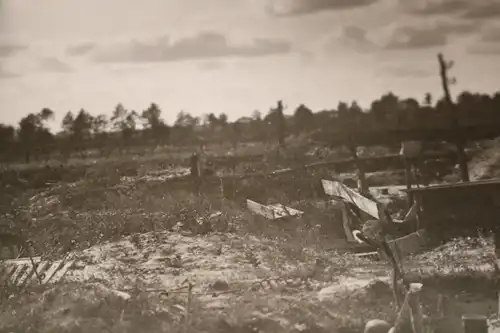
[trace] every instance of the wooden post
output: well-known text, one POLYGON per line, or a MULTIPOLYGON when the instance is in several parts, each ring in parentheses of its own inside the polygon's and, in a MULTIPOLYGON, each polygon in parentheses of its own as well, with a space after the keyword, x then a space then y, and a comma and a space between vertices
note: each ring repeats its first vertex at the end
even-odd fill
POLYGON ((420 301, 420 295, 419 295, 422 285, 417 283, 411 283, 409 289, 409 296, 408 303, 410 310, 410 317, 412 326, 414 333, 424 333, 424 321, 422 311, 422 307, 420 301))
POLYGON ((460 129, 458 120, 457 111, 453 102, 452 101, 449 90, 449 85, 450 81, 448 78, 447 74, 453 63, 451 62, 446 62, 443 55, 439 52, 438 58, 440 69, 440 74, 445 97, 448 107, 452 124, 453 135, 455 140, 460 168, 461 175, 462 181, 467 182, 469 181, 469 176, 467 162, 464 150, 464 140, 460 129))
POLYGON ((422 200, 421 196, 417 194, 414 198, 414 203, 416 206, 416 223, 414 232, 415 231, 426 227, 422 225, 422 200))
MULTIPOLYGON (((411 165, 408 159, 403 156, 405 169, 405 181, 407 189, 409 190, 412 188, 411 165)), ((413 197, 412 193, 408 191, 407 194, 407 198, 408 208, 410 208, 413 202, 413 197)))
POLYGON ((348 203, 342 201, 342 216, 344 232, 345 232, 347 241, 350 242, 356 242, 356 241, 352 233, 353 232, 351 226, 351 217, 348 208, 348 203))
POLYGON ((351 152, 356 165, 357 170, 358 182, 358 189, 361 194, 365 196, 369 194, 368 186, 367 185, 365 172, 363 162, 358 156, 357 151, 357 147, 350 139, 349 145, 348 147, 351 152))
POLYGON ((488 328, 487 317, 483 315, 468 315, 462 317, 462 321, 464 330, 464 333, 488 333, 488 328))
POLYGON ((412 327, 412 331, 416 333, 423 333, 423 320, 421 312, 420 303, 418 295, 422 287, 422 285, 418 283, 411 283, 407 291, 402 304, 398 310, 398 315, 395 323, 393 328, 388 332, 394 333, 398 333, 402 332, 408 317, 410 317, 412 327))

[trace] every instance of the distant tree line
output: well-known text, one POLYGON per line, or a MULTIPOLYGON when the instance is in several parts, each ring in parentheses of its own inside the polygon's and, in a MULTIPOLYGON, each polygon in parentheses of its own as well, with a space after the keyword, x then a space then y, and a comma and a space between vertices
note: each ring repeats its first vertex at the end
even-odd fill
MULTIPOLYGON (((434 102, 432 95, 427 93, 420 102, 413 98, 403 99, 391 93, 387 93, 371 103, 370 107, 364 111, 355 101, 350 103, 340 102, 336 109, 313 111, 303 104, 299 105, 291 116, 284 116, 285 107, 281 100, 263 116, 261 112, 255 110, 250 116, 240 118, 230 123, 226 114, 222 113, 218 115, 211 113, 200 117, 196 117, 184 111, 179 112, 174 123, 170 126, 162 119, 160 107, 154 103, 140 113, 118 104, 109 118, 105 115, 92 115, 86 110, 82 109, 76 113, 69 111, 63 118, 60 133, 52 133, 47 124, 54 119, 54 111, 44 107, 39 113, 31 113, 21 119, 16 127, 0 124, 0 162, 45 160, 56 154, 66 159, 76 154, 81 157, 86 157, 91 151, 103 156, 108 156, 115 151, 123 153, 134 147, 146 147, 153 150, 157 147, 169 145, 176 146, 230 142, 235 148, 240 142, 257 141, 276 142, 283 146, 288 136, 305 134, 325 130, 347 131, 351 129, 361 130, 419 126, 425 127, 447 125, 450 110, 444 99, 434 102)), ((458 96, 454 111, 458 112, 460 121, 467 124, 477 122, 500 121, 500 91, 492 95, 464 91, 458 96)))

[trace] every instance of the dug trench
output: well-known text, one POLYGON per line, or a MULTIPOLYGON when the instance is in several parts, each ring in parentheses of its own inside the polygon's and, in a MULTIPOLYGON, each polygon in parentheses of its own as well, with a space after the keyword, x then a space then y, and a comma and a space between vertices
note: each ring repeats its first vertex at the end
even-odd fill
MULTIPOLYGON (((360 260, 354 257, 321 251, 306 247, 301 251, 270 240, 219 233, 196 236, 174 232, 157 234, 149 233, 127 237, 118 242, 110 242, 70 254, 85 264, 70 272, 60 284, 36 286, 20 291, 9 290, 13 296, 3 295, 0 318, 0 331, 27 332, 34 328, 41 332, 60 332, 103 331, 180 332, 188 328, 188 332, 339 332, 360 333, 368 320, 378 318, 394 323, 396 317, 391 288, 388 284, 389 267, 383 263, 360 260), (187 281, 194 287, 189 291, 187 281)), ((499 281, 489 266, 491 245, 478 247, 463 239, 453 241, 438 249, 409 259, 405 262, 406 274, 411 281, 424 283, 421 301, 425 313, 441 332, 458 332, 462 314, 478 313, 494 317, 497 311, 497 293, 499 281), (485 249, 488 253, 477 255, 485 249)))
MULTIPOLYGON (((238 197, 234 201, 219 195, 217 186, 208 187, 202 196, 156 183, 152 179, 137 181, 137 177, 111 184, 105 181, 111 178, 103 174, 92 179, 49 187, 22 202, 23 220, 19 222, 32 240, 37 254, 44 260, 65 257, 79 260, 80 265, 69 271, 60 284, 30 287, 24 290, 4 289, 1 302, 0 331, 76 332, 80 331, 207 332, 360 332, 368 320, 378 318, 394 322, 396 316, 389 282, 390 270, 389 264, 358 258, 349 253, 347 244, 336 227, 340 224, 317 193, 318 175, 304 177, 301 183, 285 180, 238 184, 238 197), (263 203, 280 202, 307 212, 302 218, 275 222, 252 215, 242 206, 239 200, 251 196, 263 203), (208 215, 219 209, 223 214, 215 219, 197 223, 196 218, 208 215)), ((487 303, 496 304, 497 278, 492 268, 493 252, 491 242, 483 240, 475 243, 463 239, 448 243, 429 252, 406 258, 404 265, 407 277, 424 284, 422 300, 426 315, 434 317, 440 293, 456 315, 446 314, 456 326, 463 301, 454 297, 464 292, 475 294, 486 306, 484 312, 496 312, 495 306, 488 308, 487 303)))

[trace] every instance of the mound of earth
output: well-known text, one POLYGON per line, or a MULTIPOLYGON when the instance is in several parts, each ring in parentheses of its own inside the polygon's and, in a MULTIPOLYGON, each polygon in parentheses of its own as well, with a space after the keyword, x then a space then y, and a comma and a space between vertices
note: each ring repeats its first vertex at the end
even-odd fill
MULTIPOLYGON (((190 282, 196 292, 205 293, 211 297, 213 292, 250 288, 260 288, 269 289, 290 287, 318 292, 334 283, 337 289, 351 286, 346 275, 348 269, 346 260, 340 257, 323 262, 326 254, 315 253, 313 249, 284 249, 278 241, 259 239, 253 236, 242 238, 234 234, 218 233, 195 236, 172 232, 136 234, 117 242, 108 242, 70 255, 84 263, 82 270, 74 270, 66 276, 66 280, 74 282, 97 281, 104 281, 108 287, 115 289, 129 289, 139 285, 148 288, 175 290, 186 286, 186 281, 190 282)), ((369 283, 370 279, 364 279, 360 285, 369 283)), ((359 286, 358 281, 352 286, 359 286)))

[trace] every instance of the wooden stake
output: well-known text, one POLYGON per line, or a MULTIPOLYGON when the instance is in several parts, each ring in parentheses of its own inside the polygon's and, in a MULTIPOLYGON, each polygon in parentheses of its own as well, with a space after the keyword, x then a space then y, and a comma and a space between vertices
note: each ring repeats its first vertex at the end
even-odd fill
POLYGON ((440 74, 445 97, 448 107, 452 124, 452 129, 454 133, 456 147, 457 147, 458 160, 459 162, 462 181, 467 182, 469 181, 469 176, 467 162, 464 150, 464 140, 462 136, 460 131, 457 113, 454 103, 452 101, 449 90, 449 85, 450 81, 448 77, 448 71, 452 65, 452 63, 449 63, 444 60, 444 56, 439 52, 438 58, 440 69, 440 74))
POLYGON ((418 293, 420 292, 422 285, 417 283, 415 284, 410 284, 409 289, 406 293, 403 303, 399 310, 397 318, 391 333, 402 333, 404 325, 406 322, 407 318, 410 318, 412 329, 414 333, 423 333, 423 319, 418 293))

